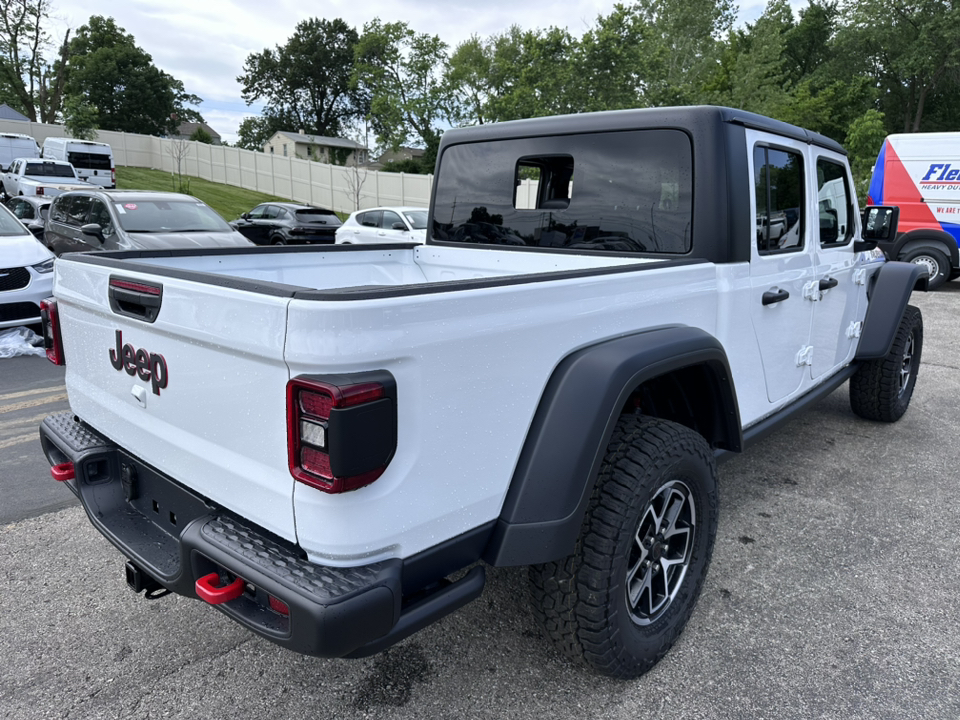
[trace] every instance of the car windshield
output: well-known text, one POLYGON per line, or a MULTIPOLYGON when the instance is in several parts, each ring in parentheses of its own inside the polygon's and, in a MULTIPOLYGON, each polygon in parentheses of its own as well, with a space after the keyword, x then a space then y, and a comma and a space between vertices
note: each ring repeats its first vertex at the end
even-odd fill
POLYGON ((76 179, 72 166, 67 164, 49 163, 27 163, 24 174, 28 176, 54 177, 76 179))
POLYGON ((341 225, 340 221, 337 215, 332 211, 318 208, 316 209, 309 209, 297 210, 295 213, 297 221, 305 223, 314 223, 330 225, 341 225))
POLYGON ((126 202, 115 202, 114 204, 120 227, 127 232, 140 233, 202 232, 230 232, 230 228, 223 219, 204 203, 194 200, 158 200, 148 199, 126 202))
POLYGON ((4 207, 0 211, 0 237, 19 236, 25 235, 28 231, 25 228, 12 214, 8 209, 4 207))
POLYGON ((404 216, 414 229, 418 230, 427 228, 427 210, 418 210, 416 211, 408 211, 404 212, 404 216))

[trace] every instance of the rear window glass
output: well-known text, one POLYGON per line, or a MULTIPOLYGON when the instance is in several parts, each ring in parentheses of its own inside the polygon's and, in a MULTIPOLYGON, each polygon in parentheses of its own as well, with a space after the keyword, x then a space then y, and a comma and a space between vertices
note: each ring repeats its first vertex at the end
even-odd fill
POLYGON ((28 162, 25 170, 24 175, 29 176, 56 177, 63 177, 72 179, 76 179, 73 170, 69 165, 53 163, 34 163, 28 162))
POLYGON ((110 170, 112 163, 110 154, 95 153, 69 152, 68 155, 68 161, 76 168, 110 170))
POLYGON ((426 210, 419 210, 415 211, 405 211, 404 215, 413 228, 418 230, 427 228, 428 214, 426 210))
POLYGON ((647 130, 520 139, 450 146, 444 151, 437 180, 432 232, 435 240, 475 244, 612 252, 687 253, 691 250, 692 212, 692 148, 688 136, 679 130, 647 130))
POLYGON ((297 221, 305 223, 317 223, 331 225, 337 225, 341 224, 339 218, 333 211, 318 208, 316 209, 311 209, 297 210, 295 213, 297 221))

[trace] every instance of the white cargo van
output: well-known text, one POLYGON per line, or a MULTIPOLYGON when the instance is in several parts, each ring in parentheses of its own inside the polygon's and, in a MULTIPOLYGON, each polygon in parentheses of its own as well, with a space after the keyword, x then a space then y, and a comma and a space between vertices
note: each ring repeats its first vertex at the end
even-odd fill
POLYGON ((44 140, 42 158, 65 161, 72 164, 81 180, 106 188, 116 188, 115 166, 110 144, 69 138, 61 138, 51 137, 44 140))
POLYGON ((15 158, 40 158, 40 148, 33 136, 17 133, 0 133, 0 171, 5 172, 15 158))
POLYGON ((868 195, 868 204, 898 206, 900 211, 897 236, 888 242, 881 242, 880 247, 889 259, 915 263, 928 270, 930 290, 960 277, 960 150, 960 132, 892 134, 885 139, 875 166, 868 195))

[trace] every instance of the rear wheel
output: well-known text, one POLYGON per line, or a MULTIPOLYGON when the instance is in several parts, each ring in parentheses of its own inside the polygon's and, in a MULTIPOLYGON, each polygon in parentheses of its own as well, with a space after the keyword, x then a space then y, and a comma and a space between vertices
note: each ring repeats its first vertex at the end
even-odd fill
POLYGON ((278 236, 275 236, 275 237, 271 239, 271 244, 277 246, 284 245, 286 244, 283 238, 278 236))
POLYGON ((950 258, 941 250, 931 246, 923 246, 912 249, 903 255, 903 261, 913 263, 925 269, 928 274, 928 290, 935 290, 949 280, 951 272, 950 258))
POLYGON ((851 407, 854 413, 865 419, 887 422, 894 422, 904 415, 909 405, 917 378, 922 353, 923 335, 922 311, 913 306, 907 306, 902 317, 889 354, 885 358, 864 362, 850 379, 849 388, 851 407))
POLYGON ((718 508, 716 467, 711 449, 700 435, 676 423, 637 415, 621 417, 610 443, 573 554, 562 560, 531 567, 529 573, 534 613, 544 632, 564 654, 604 674, 620 678, 635 678, 653 667, 675 642, 695 607, 710 561, 716 532, 718 508))

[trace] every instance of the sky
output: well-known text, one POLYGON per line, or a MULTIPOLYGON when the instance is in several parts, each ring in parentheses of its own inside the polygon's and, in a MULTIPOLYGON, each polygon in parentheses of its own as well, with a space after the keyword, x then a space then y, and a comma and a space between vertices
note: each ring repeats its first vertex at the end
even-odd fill
MULTIPOLYGON (((515 24, 525 28, 565 27, 578 38, 592 25, 598 15, 610 14, 615 0, 486 0, 482 2, 475 0, 322 0, 310 3, 281 0, 118 0, 56 0, 54 33, 59 40, 68 28, 75 29, 83 25, 92 13, 112 17, 151 56, 156 66, 184 82, 186 91, 198 95, 205 102, 198 108, 208 124, 229 142, 235 142, 238 125, 245 116, 259 114, 259 106, 247 106, 241 96, 241 87, 236 80, 248 55, 286 42, 298 22, 309 17, 342 18, 362 33, 363 24, 377 17, 385 22, 406 21, 414 31, 438 35, 452 48, 475 33, 483 38, 503 31, 515 24)), ((759 15, 765 3, 751 0, 741 3, 740 21, 750 21, 759 15)))

